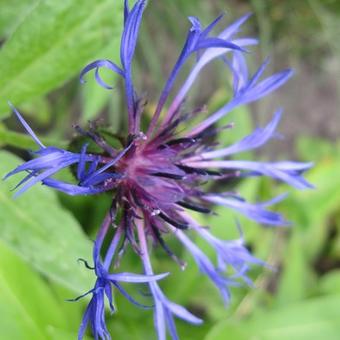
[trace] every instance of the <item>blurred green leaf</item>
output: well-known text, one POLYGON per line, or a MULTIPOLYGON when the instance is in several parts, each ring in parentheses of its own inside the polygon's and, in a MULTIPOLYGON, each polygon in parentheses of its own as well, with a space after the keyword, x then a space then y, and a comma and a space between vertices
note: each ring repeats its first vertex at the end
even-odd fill
POLYGON ((50 104, 47 98, 48 97, 39 97, 32 100, 21 105, 21 111, 24 112, 27 119, 32 120, 36 122, 40 125, 45 125, 45 126, 51 123, 51 118, 52 112, 50 104))
MULTIPOLYGON (((77 293, 87 291, 92 283, 92 276, 90 272, 77 263, 77 258, 91 259, 91 243, 82 232, 79 225, 72 215, 61 207, 54 192, 47 187, 36 185, 19 198, 13 199, 11 190, 23 177, 18 175, 1 183, 0 192, 0 237, 18 254, 51 279, 77 293)), ((0 154, 0 171, 1 177, 20 164, 22 160, 2 150, 0 154)))
POLYGON ((299 156, 303 159, 310 161, 318 161, 328 158, 332 155, 336 155, 338 150, 340 150, 340 146, 337 147, 336 144, 329 142, 329 141, 314 137, 300 137, 297 141, 297 145, 296 145, 299 156))
MULTIPOLYGON (((17 148, 34 150, 38 148, 36 144, 30 135, 7 130, 4 125, 0 123, 0 146, 7 145, 17 147, 17 148)), ((58 141, 53 139, 41 138, 41 140, 45 145, 49 146, 53 146, 63 148, 67 148, 67 142, 58 141)))
POLYGON ((312 275, 310 266, 305 256, 304 250, 301 246, 300 238, 298 234, 294 233, 293 234, 284 253, 283 266, 278 285, 278 289, 275 295, 275 305, 282 305, 301 300, 306 297, 307 297, 315 280, 312 275))
POLYGON ((0 36, 1 38, 9 36, 20 22, 31 12, 40 0, 24 0, 26 1, 18 0, 14 0, 10 1, 6 0, 0 0, 0 9, 1 7, 0 16, 0 36))
POLYGON ((122 2, 109 0, 101 0, 97 1, 85 0, 80 4, 77 0, 70 0, 58 1, 48 0, 40 2, 24 19, 10 38, 3 46, 0 52, 0 72, 1 76, 0 83, 0 117, 5 117, 9 111, 6 100, 10 100, 16 105, 45 93, 61 85, 80 71, 83 66, 109 41, 115 36, 119 34, 121 25, 122 2))
MULTIPOLYGON (((77 333, 75 332, 70 332, 52 327, 49 327, 48 330, 49 338, 52 340, 68 340, 77 339, 77 333)), ((92 338, 85 336, 84 336, 83 340, 91 340, 92 338)))
POLYGON ((329 232, 329 224, 328 222, 330 214, 338 208, 337 198, 340 191, 340 182, 338 178, 333 176, 334 172, 340 171, 340 165, 339 161, 327 158, 318 163, 316 167, 308 173, 308 180, 317 188, 311 191, 295 192, 284 202, 285 214, 293 223, 291 230, 291 236, 284 252, 285 255, 277 293, 275 297, 275 303, 280 304, 287 304, 308 297, 314 290, 316 286, 316 279, 313 271, 312 264, 321 253, 325 246, 329 232), (297 276, 301 279, 296 280, 297 276))
POLYGON ((305 255, 309 261, 313 260, 320 252, 328 234, 328 221, 329 215, 337 209, 339 205, 338 200, 340 189, 340 177, 333 174, 340 172, 340 160, 329 158, 319 162, 316 167, 309 172, 308 179, 315 187, 313 191, 294 192, 287 203, 286 210, 288 215, 293 222, 294 230, 300 233, 301 239, 301 245, 305 255))
POLYGON ((339 306, 340 300, 340 295, 332 295, 319 298, 316 298, 283 308, 275 309, 255 315, 252 319, 240 323, 236 326, 232 320, 222 322, 218 324, 210 331, 205 340, 225 340, 229 335, 230 329, 233 333, 233 340, 255 339, 268 340, 316 340, 320 339, 335 340, 339 338, 340 326, 339 322, 340 312, 339 306))
POLYGON ((212 328, 212 329, 207 335, 204 339, 205 340, 225 340, 226 338, 236 340, 250 340, 250 335, 245 328, 242 323, 224 322, 224 324, 216 324, 218 325, 212 328))
POLYGON ((258 334, 261 339, 294 340, 326 339, 328 340, 337 339, 340 331, 340 325, 338 321, 340 316, 340 311, 339 307, 340 299, 340 295, 332 295, 313 299, 285 308, 273 310, 260 316, 254 317, 249 324, 252 334, 258 334))
POLYGON ((340 270, 338 269, 336 270, 331 271, 320 278, 319 285, 319 289, 321 293, 328 294, 332 294, 336 293, 340 294, 340 270))
MULTIPOLYGON (((62 312, 64 317, 67 321, 68 325, 67 329, 65 328, 61 329, 64 331, 76 331, 78 328, 88 301, 87 298, 76 302, 65 301, 71 296, 72 297, 74 296, 74 292, 57 283, 53 281, 49 281, 49 285, 54 294, 55 298, 60 304, 62 308, 62 312)), ((57 330, 53 329, 48 330, 51 335, 54 331, 59 333, 60 328, 57 328, 57 330)))
POLYGON ((5 339, 28 340, 43 340, 48 339, 48 327, 68 328, 68 322, 58 302, 46 282, 36 273, 21 259, 0 240, 0 287, 1 291, 0 298, 0 323, 1 333, 0 338, 5 339))

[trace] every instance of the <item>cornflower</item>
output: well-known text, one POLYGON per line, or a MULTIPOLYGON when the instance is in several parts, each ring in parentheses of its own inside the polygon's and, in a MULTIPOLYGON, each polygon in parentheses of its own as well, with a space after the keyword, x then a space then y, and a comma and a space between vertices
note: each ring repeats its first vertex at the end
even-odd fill
POLYGON ((84 143, 79 153, 44 145, 17 110, 12 106, 13 111, 39 148, 34 154, 34 158, 13 170, 6 177, 22 172, 27 174, 19 184, 16 195, 20 195, 38 182, 69 195, 97 195, 108 191, 112 196, 112 204, 97 235, 93 252, 93 268, 84 260, 86 267, 92 269, 97 278, 94 288, 83 295, 92 294, 92 298, 85 312, 79 331, 78 340, 82 339, 89 324, 95 339, 111 339, 105 321, 105 297, 112 312, 116 311, 112 299, 112 288, 116 289, 134 304, 154 310, 154 323, 159 340, 165 340, 167 331, 173 339, 178 339, 174 316, 193 324, 199 324, 203 321, 183 307, 168 299, 157 282, 169 273, 155 275, 150 258, 150 241, 159 246, 184 269, 185 265, 168 246, 163 239, 163 233, 172 233, 192 256, 199 269, 218 289, 226 304, 230 299, 230 287, 241 283, 252 284, 247 272, 252 265, 266 265, 263 261, 255 258, 245 246, 243 236, 234 240, 223 240, 216 237, 190 215, 189 210, 205 214, 212 214, 214 206, 222 206, 233 210, 259 223, 274 226, 288 224, 279 213, 268 210, 269 206, 283 199, 284 194, 267 202, 251 203, 236 193, 211 191, 212 185, 203 187, 207 182, 232 181, 236 178, 267 176, 299 189, 312 187, 301 175, 313 164, 290 161, 265 162, 233 159, 233 155, 258 148, 275 136, 275 131, 282 115, 282 109, 277 110, 268 124, 231 145, 221 147, 213 141, 225 128, 215 125, 235 108, 261 99, 280 87, 291 77, 293 72, 288 68, 263 79, 268 60, 263 63, 253 75, 249 75, 245 54, 249 54, 247 47, 257 44, 257 40, 249 37, 238 37, 240 27, 251 15, 245 15, 214 36, 212 32, 222 20, 222 15, 204 28, 197 17, 189 17, 191 25, 181 52, 161 92, 155 110, 145 132, 141 128, 141 119, 146 102, 136 92, 132 78, 132 64, 143 13, 146 5, 146 0, 138 0, 131 9, 125 0, 124 5, 124 27, 122 35, 120 52, 121 66, 109 60, 97 60, 86 66, 80 74, 80 80, 83 84, 85 75, 94 69, 97 83, 108 90, 113 88, 100 76, 100 68, 106 68, 116 73, 123 79, 128 121, 128 133, 120 148, 115 148, 95 129, 78 131, 97 144, 102 151, 95 153, 88 152, 88 143, 84 143), (215 112, 199 109, 184 110, 185 99, 203 69, 215 59, 223 59, 232 77, 232 97, 215 112), (115 266, 129 244, 143 264, 143 274, 115 273, 115 266), (122 286, 122 282, 148 284, 154 303, 149 306, 142 305, 129 295, 122 286), (174 87, 175 81, 183 66, 191 56, 196 56, 196 62, 178 92, 170 99, 170 94, 174 87), (186 231, 191 230, 208 243, 216 253, 216 263, 209 258, 195 243, 186 231), (64 182, 54 177, 59 171, 71 167, 75 170, 75 183, 64 182), (196 126, 189 128, 188 121, 202 117, 196 126), (103 243, 113 233, 108 248, 103 247, 103 243))

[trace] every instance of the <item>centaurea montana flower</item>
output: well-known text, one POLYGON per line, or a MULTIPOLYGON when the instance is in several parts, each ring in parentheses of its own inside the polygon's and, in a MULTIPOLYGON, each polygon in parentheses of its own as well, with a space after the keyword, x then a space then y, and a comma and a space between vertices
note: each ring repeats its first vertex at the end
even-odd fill
POLYGON ((191 254, 201 272, 207 276, 218 289, 227 304, 230 298, 229 287, 243 282, 252 284, 247 274, 251 265, 265 265, 264 262, 253 257, 244 245, 243 236, 235 240, 219 240, 190 216, 188 210, 210 215, 212 205, 224 206, 234 210, 257 222, 269 225, 283 225, 287 224, 280 214, 267 210, 267 207, 283 199, 282 195, 270 201, 252 204, 233 192, 209 192, 201 187, 203 183, 252 176, 268 176, 299 189, 312 187, 302 176, 303 172, 310 168, 312 164, 288 161, 264 162, 233 160, 232 155, 260 147, 273 137, 282 114, 281 110, 277 110, 268 125, 255 131, 234 144, 220 148, 210 140, 224 128, 216 127, 216 123, 236 107, 259 100, 283 85, 292 75, 292 70, 284 70, 266 78, 262 79, 268 60, 261 65, 254 75, 249 76, 245 56, 246 48, 258 42, 253 38, 237 36, 241 26, 250 16, 246 14, 216 35, 211 34, 221 20, 221 15, 204 29, 197 17, 190 17, 191 26, 179 57, 160 95, 154 114, 146 131, 141 131, 141 116, 144 110, 144 101, 138 97, 132 79, 132 63, 143 13, 146 4, 146 0, 138 0, 131 9, 125 0, 124 13, 124 27, 120 49, 121 67, 108 60, 97 60, 85 67, 80 76, 81 82, 85 82, 84 76, 93 69, 99 85, 107 89, 113 88, 100 77, 100 69, 104 67, 118 74, 124 80, 128 120, 128 136, 122 143, 121 149, 114 148, 94 129, 87 132, 77 129, 101 148, 102 152, 92 153, 87 151, 89 145, 85 143, 78 153, 43 145, 16 109, 11 107, 25 128, 39 146, 34 158, 10 172, 7 177, 23 171, 28 175, 17 185, 21 187, 17 194, 22 193, 38 182, 70 195, 94 195, 109 191, 112 195, 112 204, 95 241, 93 254, 94 268, 84 261, 87 267, 93 269, 97 279, 95 287, 88 292, 92 294, 92 298, 86 310, 79 332, 79 339, 83 339, 88 323, 96 339, 111 339, 105 323, 105 295, 113 312, 112 287, 116 288, 132 302, 140 305, 124 290, 119 282, 148 283, 153 300, 154 320, 158 339, 164 340, 168 331, 172 339, 178 339, 174 316, 193 324, 199 324, 203 322, 183 307, 169 300, 162 291, 157 282, 167 274, 154 275, 149 254, 149 239, 160 245, 176 262, 185 267, 163 240, 163 233, 172 233, 191 254), (216 111, 206 116, 204 110, 194 109, 188 114, 184 114, 183 104, 188 93, 203 68, 215 59, 223 59, 231 73, 233 81, 233 93, 231 99, 216 111), (145 274, 113 273, 112 266, 122 254, 127 244, 131 245, 143 264, 145 274), (196 62, 184 83, 169 104, 169 97, 181 68, 191 56, 196 56, 196 62), (193 230, 213 248, 216 254, 217 262, 212 261, 188 236, 185 230, 193 230), (71 167, 76 168, 76 183, 66 183, 54 177, 60 170, 71 167), (202 117, 200 123, 188 130, 185 123, 191 118, 198 115, 202 117), (104 239, 109 237, 109 228, 115 231, 107 251, 102 247, 104 239))

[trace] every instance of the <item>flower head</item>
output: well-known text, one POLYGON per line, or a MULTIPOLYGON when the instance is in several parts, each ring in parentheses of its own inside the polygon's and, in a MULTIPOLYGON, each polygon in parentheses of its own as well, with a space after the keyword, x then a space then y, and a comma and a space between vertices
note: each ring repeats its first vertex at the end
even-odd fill
POLYGON ((284 225, 288 223, 278 213, 269 211, 267 207, 281 200, 283 195, 264 203, 250 203, 234 192, 209 192, 202 183, 252 176, 267 176, 286 183, 298 189, 310 188, 310 184, 301 175, 312 165, 290 161, 267 162, 232 160, 232 155, 260 147, 274 136, 282 111, 278 110, 266 127, 260 128, 233 144, 223 147, 216 146, 212 139, 223 130, 214 125, 234 108, 260 99, 279 88, 292 76, 292 70, 285 70, 261 79, 268 61, 264 62, 253 76, 249 76, 245 57, 248 47, 258 42, 253 38, 237 36, 241 26, 250 16, 246 15, 215 35, 211 33, 221 21, 222 15, 204 28, 197 17, 189 17, 191 25, 179 56, 161 92, 153 115, 146 131, 141 131, 141 120, 145 102, 139 98, 132 80, 132 63, 146 0, 138 0, 130 10, 127 0, 124 7, 124 27, 120 49, 121 67, 108 60, 97 60, 85 67, 80 76, 81 82, 85 82, 85 77, 91 70, 95 70, 95 78, 99 85, 107 89, 113 88, 100 77, 100 69, 104 67, 118 74, 124 81, 129 126, 127 135, 120 149, 114 148, 95 130, 86 131, 76 128, 80 133, 96 143, 102 152, 89 153, 86 142, 78 153, 57 148, 44 146, 17 110, 13 108, 15 114, 40 148, 34 154, 35 158, 17 167, 7 177, 23 171, 28 175, 17 185, 22 187, 17 193, 22 193, 38 182, 70 195, 95 195, 108 191, 112 193, 112 205, 98 233, 93 252, 94 271, 97 278, 94 288, 90 290, 92 298, 85 312, 79 332, 81 340, 89 323, 96 339, 109 339, 110 335, 106 327, 104 314, 105 296, 113 313, 112 288, 116 288, 133 303, 139 305, 123 288, 119 282, 147 283, 154 300, 154 321, 159 339, 165 339, 167 328, 173 339, 178 339, 174 320, 174 316, 198 325, 200 320, 183 307, 169 300, 160 289, 157 280, 164 278, 166 274, 155 275, 152 269, 148 243, 149 238, 160 246, 184 268, 182 263, 163 240, 163 233, 171 232, 192 255, 199 269, 219 290, 225 302, 230 300, 229 287, 243 283, 252 284, 247 274, 251 265, 265 265, 264 262, 253 257, 244 245, 242 237, 236 240, 220 240, 191 217, 188 210, 210 215, 214 205, 221 205, 234 210, 257 222, 270 225, 284 225), (230 99, 215 112, 210 113, 195 108, 184 115, 183 105, 185 98, 204 67, 217 58, 223 58, 231 74, 233 83, 233 93, 230 99), (112 264, 118 265, 118 261, 129 243, 143 263, 144 275, 112 272, 112 264), (195 54, 196 62, 183 85, 169 102, 169 97, 182 66, 195 54), (206 240, 216 253, 217 262, 212 261, 188 236, 187 229, 192 230, 206 240), (71 167, 76 168, 75 183, 64 182, 54 177, 61 169, 71 167), (103 249, 102 244, 110 229, 115 229, 108 249, 103 249), (194 116, 202 117, 200 123, 188 130, 186 122, 194 116), (121 212, 122 218, 116 218, 117 211, 121 212))

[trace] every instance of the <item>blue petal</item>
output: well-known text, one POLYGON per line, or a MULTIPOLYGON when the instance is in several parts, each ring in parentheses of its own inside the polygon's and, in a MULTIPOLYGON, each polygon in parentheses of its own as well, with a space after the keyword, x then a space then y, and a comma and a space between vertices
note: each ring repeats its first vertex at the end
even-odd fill
MULTIPOLYGON (((229 113, 233 109, 238 106, 251 103, 252 102, 258 100, 279 88, 281 86, 293 75, 293 70, 285 70, 277 73, 265 79, 258 84, 257 85, 253 84, 254 80, 257 80, 265 67, 265 62, 260 68, 258 72, 250 82, 241 88, 239 84, 240 80, 239 76, 236 73, 236 71, 232 72, 236 75, 236 80, 234 80, 234 88, 238 91, 234 94, 234 98, 223 106, 217 111, 211 115, 202 122, 197 125, 187 136, 192 136, 201 132, 229 113)), ((241 75, 242 79, 244 79, 246 75, 241 75)))
POLYGON ((77 176, 78 180, 82 180, 85 174, 86 155, 86 151, 88 146, 88 143, 85 143, 82 147, 81 151, 78 165, 77 170, 77 176))
POLYGON ((94 159, 92 163, 91 163, 87 172, 86 176, 89 176, 93 174, 97 168, 97 167, 99 163, 99 159, 98 157, 94 159))
POLYGON ((105 181, 110 180, 116 180, 122 178, 122 176, 120 173, 116 173, 110 172, 111 173, 105 172, 103 173, 92 174, 89 176, 84 178, 80 183, 81 186, 93 186, 97 185, 101 183, 104 185, 105 181))
POLYGON ((28 124, 21 115, 12 104, 11 102, 8 102, 9 105, 19 120, 23 126, 33 139, 41 148, 45 148, 44 144, 42 143, 36 135, 28 124))
POLYGON ((161 300, 158 299, 156 295, 154 295, 155 302, 154 321, 158 337, 158 340, 166 340, 166 313, 165 309, 161 300))
POLYGON ((103 87, 107 89, 112 89, 112 87, 106 84, 100 77, 98 72, 99 68, 104 67, 118 74, 124 78, 125 76, 124 71, 110 60, 97 60, 89 64, 81 71, 80 76, 80 81, 81 83, 85 83, 84 76, 89 72, 94 69, 96 69, 96 73, 95 76, 98 83, 103 87))
POLYGON ((124 26, 126 23, 126 21, 128 17, 130 9, 129 11, 129 0, 124 0, 124 26))
POLYGON ((220 15, 209 24, 202 32, 202 37, 204 37, 208 36, 208 35, 220 21, 224 16, 224 14, 222 14, 220 15))
POLYGON ((312 163, 286 162, 267 163, 261 162, 248 161, 226 160, 222 161, 199 161, 187 162, 186 165, 201 168, 214 168, 246 170, 252 171, 249 175, 265 175, 284 182, 298 189, 302 189, 313 188, 313 186, 304 179, 301 174, 312 166, 312 163))
MULTIPOLYGON (((243 49, 231 42, 226 41, 225 37, 207 37, 207 33, 211 30, 218 20, 206 29, 202 31, 202 27, 198 18, 194 17, 188 17, 192 24, 181 53, 162 91, 155 112, 148 129, 147 135, 150 135, 153 131, 158 121, 161 112, 166 102, 170 92, 174 84, 176 78, 183 65, 192 54, 202 49, 207 49, 216 48, 230 50, 241 50, 243 49)), ((173 109, 171 108, 171 113, 167 114, 172 116, 173 109)), ((176 105, 180 104, 176 98, 176 105)))
POLYGON ((125 70, 130 67, 134 53, 137 42, 138 34, 141 22, 143 12, 146 4, 146 0, 138 0, 130 12, 129 11, 126 20, 126 22, 122 36, 121 45, 121 61, 123 66, 125 70))
MULTIPOLYGON (((21 186, 21 185, 37 175, 38 172, 31 171, 27 176, 26 176, 17 184, 16 185, 12 190, 14 190, 21 186)), ((5 180, 9 175, 8 173, 3 179, 5 180)))
POLYGON ((144 305, 140 303, 130 296, 123 288, 123 287, 116 282, 113 282, 113 284, 118 290, 128 301, 137 306, 144 309, 150 309, 154 307, 152 306, 150 306, 144 305))
POLYGON ((87 327, 88 324, 90 320, 90 315, 92 307, 90 303, 86 308, 86 309, 81 322, 78 333, 78 340, 83 340, 87 327))
POLYGON ((22 171, 37 171, 50 168, 61 168, 70 162, 75 162, 79 159, 79 155, 60 149, 57 149, 52 147, 48 147, 38 151, 37 154, 42 156, 35 159, 28 161, 21 165, 16 168, 5 176, 5 179, 13 175, 22 171))
POLYGON ((247 85, 248 88, 252 88, 258 81, 262 75, 265 70, 265 69, 269 63, 269 58, 266 58, 266 59, 258 69, 250 80, 248 84, 247 85))
POLYGON ((208 257, 180 230, 176 230, 175 236, 180 240, 193 257, 199 268, 201 272, 209 277, 209 278, 215 285, 219 290, 222 297, 225 303, 229 303, 230 295, 228 287, 229 285, 233 284, 232 281, 221 275, 216 269, 208 257))
POLYGON ((259 265, 266 266, 266 263, 252 256, 245 246, 241 229, 240 232, 240 239, 232 240, 221 240, 212 235, 206 228, 200 226, 193 218, 186 214, 186 219, 191 226, 209 245, 213 247, 216 252, 218 263, 218 269, 223 272, 226 271, 228 266, 230 266, 235 270, 235 274, 230 278, 236 279, 241 278, 248 284, 252 281, 246 276, 250 264, 254 264, 259 265))
POLYGON ((141 275, 130 273, 114 273, 116 274, 111 274, 107 275, 107 278, 114 281, 126 282, 135 283, 145 283, 153 281, 160 280, 166 277, 170 273, 166 273, 157 275, 141 275))
POLYGON ((192 52, 197 51, 201 49, 214 48, 223 48, 235 50, 239 51, 243 51, 245 50, 233 43, 232 43, 219 38, 207 38, 205 39, 200 41, 192 48, 192 52))
POLYGON ((263 145, 273 136, 282 115, 282 110, 280 109, 274 113, 274 117, 266 127, 262 128, 257 128, 254 132, 243 139, 237 143, 225 149, 224 156, 246 151, 261 147, 263 145))
POLYGON ((193 324, 201 324, 203 321, 197 317, 195 316, 182 306, 174 303, 170 301, 167 301, 166 306, 169 311, 171 311, 171 313, 175 315, 181 319, 193 324))
POLYGON ((45 178, 47 179, 43 179, 43 184, 45 185, 72 196, 79 195, 93 195, 106 190, 103 188, 84 187, 68 183, 63 182, 52 178, 45 178))
POLYGON ((113 304, 113 298, 112 289, 110 284, 106 284, 104 288, 104 291, 106 296, 109 303, 111 313, 113 313, 115 312, 115 308, 113 304))
MULTIPOLYGON (((125 72, 125 89, 126 93, 127 105, 129 117, 129 133, 136 133, 135 129, 139 127, 136 126, 136 109, 135 96, 133 84, 132 79, 131 65, 135 50, 137 42, 138 35, 143 13, 146 3, 147 2, 143 0, 138 0, 134 6, 131 11, 126 10, 125 24, 122 36, 121 43, 120 55, 122 64, 125 72)), ((127 10, 127 2, 125 7, 127 10)))
MULTIPOLYGON (((55 168, 51 168, 39 174, 34 177, 27 183, 23 186, 22 186, 20 190, 19 190, 15 193, 14 197, 17 197, 26 191, 31 187, 37 183, 40 182, 42 182, 59 171, 60 171, 62 167, 59 167, 55 168)), ((64 167, 71 165, 75 162, 74 161, 70 161, 67 163, 63 163, 64 167)))
MULTIPOLYGON (((288 225, 289 223, 278 213, 266 210, 263 208, 269 205, 278 201, 279 200, 257 204, 252 204, 240 200, 229 198, 220 197, 216 195, 208 195, 204 197, 207 201, 212 202, 216 204, 223 205, 238 211, 250 219, 260 223, 272 225, 288 225)), ((279 199, 282 199, 281 195, 279 199)))
POLYGON ((255 131, 238 142, 226 148, 214 151, 209 152, 205 152, 200 155, 192 157, 191 159, 211 159, 221 157, 226 157, 236 153, 247 151, 257 148, 261 147, 263 145, 273 136, 282 115, 282 109, 276 111, 273 118, 267 126, 263 128, 258 128, 254 130, 255 131))
POLYGON ((250 88, 247 86, 244 92, 237 96, 239 99, 240 104, 247 104, 262 98, 280 87, 287 82, 289 78, 293 75, 293 71, 289 69, 277 73, 269 77, 262 81, 258 84, 250 88))
POLYGON ((252 14, 250 13, 248 13, 246 14, 227 27, 219 36, 220 37, 225 39, 229 39, 229 38, 237 33, 238 33, 239 29, 245 21, 247 21, 252 14))
POLYGON ((172 340, 179 340, 179 339, 173 316, 168 310, 165 310, 165 317, 172 340))
POLYGON ((236 93, 240 91, 248 82, 248 69, 246 61, 242 53, 235 52, 233 58, 233 62, 231 66, 231 69, 233 73, 233 87, 234 93, 236 93))
POLYGON ((189 16, 188 18, 191 23, 192 23, 192 27, 190 28, 190 32, 201 33, 202 31, 202 26, 200 21, 197 17, 193 16, 189 16))
POLYGON ((170 301, 166 298, 156 282, 150 282, 150 288, 155 301, 155 326, 157 330, 158 335, 160 339, 165 339, 166 330, 165 329, 165 322, 168 324, 171 334, 177 334, 176 329, 173 320, 173 316, 175 316, 190 323, 198 325, 202 323, 202 320, 198 318, 188 311, 183 307, 170 301))
MULTIPOLYGON (((90 174, 82 181, 82 185, 88 185, 93 181, 94 181, 98 178, 97 176, 103 173, 108 169, 118 162, 129 150, 132 147, 133 143, 130 143, 127 147, 117 154, 117 156, 109 162, 102 167, 98 169, 90 174)), ((120 174, 116 173, 110 173, 110 176, 112 176, 112 178, 120 178, 121 176, 120 174)))

